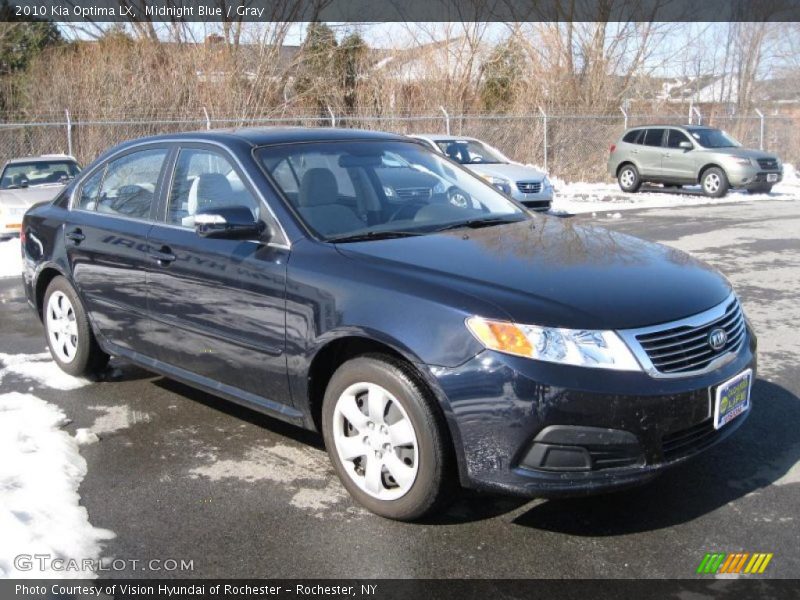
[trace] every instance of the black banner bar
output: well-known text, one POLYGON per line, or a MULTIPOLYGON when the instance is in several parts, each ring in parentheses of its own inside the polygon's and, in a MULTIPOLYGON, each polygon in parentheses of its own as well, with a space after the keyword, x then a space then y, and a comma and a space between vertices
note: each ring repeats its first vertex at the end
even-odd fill
POLYGON ((800 21, 800 0, 656 0, 329 0, 9 0, 7 9, 2 10, 4 20, 44 20, 70 22, 124 22, 137 21, 166 22, 260 22, 283 21, 303 22, 314 21, 341 22, 447 22, 568 21, 671 22, 800 21))
POLYGON ((564 598, 572 600, 640 600, 644 598, 795 598, 800 592, 800 582, 796 580, 771 580, 756 576, 746 576, 740 579, 719 579, 709 576, 704 578, 681 580, 467 580, 462 579, 428 580, 233 580, 186 579, 176 580, 10 580, 0 581, 0 598, 37 600, 86 599, 134 599, 195 600, 199 598, 248 599, 354 598, 358 600, 398 600, 441 599, 474 600, 539 598, 548 600, 564 598))

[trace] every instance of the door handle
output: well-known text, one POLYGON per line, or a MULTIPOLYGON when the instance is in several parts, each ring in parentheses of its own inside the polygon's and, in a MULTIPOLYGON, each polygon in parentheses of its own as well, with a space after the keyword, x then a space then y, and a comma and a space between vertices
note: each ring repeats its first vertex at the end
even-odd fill
POLYGON ((672 156, 672 154, 670 153, 667 153, 663 154, 664 159, 665 158, 668 158, 672 156))
POLYGON ((85 235, 84 235, 79 227, 70 231, 65 234, 67 238, 71 240, 76 244, 78 244, 85 239, 85 235))
POLYGON ((631 154, 637 154, 640 152, 637 150, 633 150, 632 149, 631 154))
POLYGON ((167 266, 176 260, 176 256, 172 253, 170 248, 167 246, 162 246, 160 250, 156 251, 151 251, 149 254, 151 258, 161 266, 167 266))

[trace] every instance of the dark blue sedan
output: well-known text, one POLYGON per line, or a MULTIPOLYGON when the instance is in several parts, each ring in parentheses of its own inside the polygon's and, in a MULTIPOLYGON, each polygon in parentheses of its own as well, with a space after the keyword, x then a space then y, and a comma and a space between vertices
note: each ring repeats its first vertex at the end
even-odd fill
POLYGON ((113 148, 93 163, 53 201, 33 207, 25 216, 21 233, 26 295, 43 322, 50 351, 63 370, 76 376, 104 368, 110 354, 305 428, 321 431, 335 469, 351 495, 374 512, 395 519, 416 519, 442 505, 455 485, 533 496, 586 493, 638 483, 712 445, 736 429, 750 410, 750 388, 755 376, 755 337, 728 282, 711 268, 676 250, 615 233, 529 212, 486 182, 417 142, 401 136, 350 130, 257 129, 191 133, 140 139, 113 148))

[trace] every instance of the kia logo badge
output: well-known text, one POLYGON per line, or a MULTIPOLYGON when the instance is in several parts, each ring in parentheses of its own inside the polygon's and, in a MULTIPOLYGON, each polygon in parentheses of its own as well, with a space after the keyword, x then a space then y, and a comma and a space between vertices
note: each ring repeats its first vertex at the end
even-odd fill
POLYGON ((708 342, 709 346, 714 350, 718 350, 722 349, 727 341, 727 335, 724 329, 718 328, 713 330, 709 333, 708 342))

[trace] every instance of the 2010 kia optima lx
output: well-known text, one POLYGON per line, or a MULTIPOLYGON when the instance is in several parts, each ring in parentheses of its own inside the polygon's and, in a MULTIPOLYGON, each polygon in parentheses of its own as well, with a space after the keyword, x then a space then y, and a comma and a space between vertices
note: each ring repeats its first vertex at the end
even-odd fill
POLYGON ((348 492, 373 512, 397 519, 415 519, 439 506, 452 484, 531 496, 585 493, 637 483, 715 443, 738 427, 749 410, 757 341, 728 282, 713 269, 676 250, 616 233, 530 213, 476 176, 407 137, 362 131, 286 129, 217 131, 148 138, 122 144, 103 155, 51 203, 31 208, 23 222, 24 282, 28 299, 41 316, 52 355, 66 372, 78 375, 103 366, 111 354, 305 428, 321 430, 333 464, 348 492))

